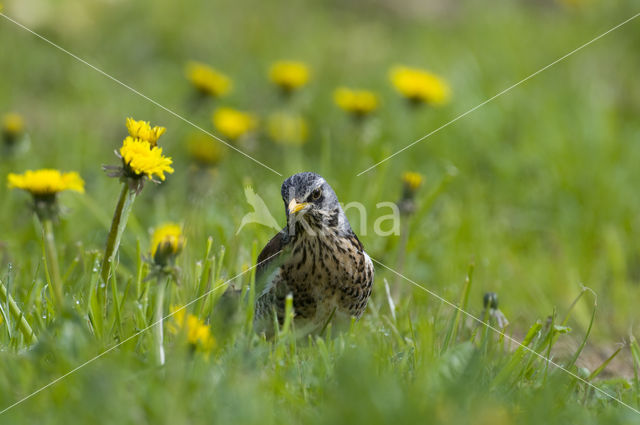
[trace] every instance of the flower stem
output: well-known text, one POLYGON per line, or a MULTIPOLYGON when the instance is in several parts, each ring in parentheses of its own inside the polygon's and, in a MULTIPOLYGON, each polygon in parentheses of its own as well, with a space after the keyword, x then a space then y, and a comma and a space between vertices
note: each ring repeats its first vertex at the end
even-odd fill
POLYGON ((163 344, 163 327, 164 325, 163 320, 164 316, 163 313, 164 297, 167 285, 168 285, 168 277, 158 279, 158 294, 157 292, 155 311, 153 321, 153 328, 156 356, 156 360, 159 365, 163 365, 165 362, 165 356, 163 344))
POLYGON ((64 305, 62 285, 62 281, 59 268, 57 253, 53 231, 53 226, 51 218, 42 218, 41 221, 43 229, 44 251, 45 249, 46 266, 49 276, 49 283, 52 289, 52 293, 56 307, 60 312, 64 305))
POLYGON ((9 313, 18 324, 18 326, 26 341, 36 343, 37 339, 33 331, 16 302, 8 292, 6 287, 2 281, 0 281, 0 302, 3 304, 8 305, 9 309, 9 313))
POLYGON ((99 298, 100 302, 106 307, 107 291, 107 283, 115 257, 117 253, 124 230, 136 196, 136 192, 129 189, 128 184, 124 182, 119 199, 113 217, 101 266, 101 270, 100 274, 102 281, 98 288, 99 298))

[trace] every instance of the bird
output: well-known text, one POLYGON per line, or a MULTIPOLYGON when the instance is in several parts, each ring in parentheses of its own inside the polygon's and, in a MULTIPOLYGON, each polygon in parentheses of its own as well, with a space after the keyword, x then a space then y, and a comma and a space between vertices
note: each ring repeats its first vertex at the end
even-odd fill
POLYGON ((292 295, 293 313, 293 327, 297 337, 322 333, 329 323, 339 328, 351 323, 352 318, 359 319, 364 312, 371 294, 374 278, 374 266, 362 244, 352 229, 334 191, 324 178, 313 172, 302 172, 291 176, 282 183, 281 192, 285 207, 287 225, 269 241, 258 256, 256 268, 256 289, 254 314, 254 329, 259 333, 264 333, 268 338, 274 336, 276 320, 282 326, 285 316, 285 305, 287 296, 292 295))

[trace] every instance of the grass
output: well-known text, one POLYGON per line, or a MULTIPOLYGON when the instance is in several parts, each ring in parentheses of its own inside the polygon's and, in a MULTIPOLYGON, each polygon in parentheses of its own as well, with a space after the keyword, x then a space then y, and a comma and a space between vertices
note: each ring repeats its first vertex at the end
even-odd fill
MULTIPOLYGON (((498 292, 501 309, 509 320, 508 334, 634 408, 640 408, 639 349, 632 332, 640 293, 637 183, 639 176, 637 59, 632 53, 640 34, 634 21, 361 177, 354 175, 638 12, 636 1, 568 7, 554 2, 472 1, 431 9, 409 1, 402 8, 386 2, 209 2, 193 0, 183 4, 74 2, 65 0, 34 9, 9 0, 2 11, 211 132, 210 114, 217 103, 254 111, 261 117, 286 106, 308 119, 311 137, 302 148, 272 145, 262 133, 243 150, 285 175, 304 170, 317 170, 332 184, 342 202, 361 201, 373 215, 361 239, 371 256, 395 268, 403 241, 398 237, 379 237, 373 231, 374 219, 388 212, 375 204, 400 198, 402 171, 413 170, 426 176, 408 230, 402 273, 481 318, 483 293, 498 292), (412 110, 391 90, 386 72, 396 63, 427 67, 448 79, 453 89, 452 101, 444 107, 412 110), (211 64, 232 76, 236 87, 229 97, 195 108, 182 66, 194 58, 211 64), (285 106, 265 77, 270 62, 282 58, 302 59, 313 68, 313 81, 285 106), (359 128, 332 104, 332 89, 343 84, 373 89, 383 98, 381 110, 359 128), (624 339, 627 343, 609 364, 608 359, 624 339)), ((215 287, 231 279, 236 288, 250 286, 255 257, 274 231, 254 224, 235 234, 248 207, 242 191, 250 183, 282 224, 284 220, 279 188, 283 178, 232 152, 211 172, 198 172, 188 158, 184 141, 195 129, 2 18, 0 36, 6 46, 1 57, 0 111, 19 111, 25 118, 31 143, 28 151, 0 158, 0 176, 46 166, 78 171, 86 181, 86 195, 62 194, 62 216, 54 228, 65 298, 74 308, 64 314, 54 309, 47 283, 40 225, 29 209, 28 196, 0 185, 0 316, 0 411, 118 343, 127 342, 1 415, 0 423, 373 423, 429 421, 437 423, 626 423, 637 421, 637 414, 522 348, 517 347, 384 268, 377 267, 374 294, 365 315, 348 332, 295 341, 286 328, 270 343, 251 332, 251 302, 229 305, 215 287), (106 287, 110 306, 104 313, 96 298, 103 250, 120 186, 101 171, 101 165, 118 163, 112 152, 121 144, 127 115, 168 127, 161 143, 177 171, 160 186, 148 184, 136 199, 120 248, 116 273, 106 287), (158 286, 141 257, 149 254, 150 229, 168 220, 183 222, 188 244, 178 260, 180 285, 171 284, 165 296, 166 308, 203 297, 187 308, 210 325, 217 344, 209 355, 191 349, 179 335, 165 334, 166 365, 154 365, 152 331, 127 339, 152 324, 158 286), (396 307, 392 315, 384 286, 386 278, 396 307), (30 343, 25 323, 38 341, 30 343)), ((348 213, 355 229, 359 227, 356 211, 348 213)))

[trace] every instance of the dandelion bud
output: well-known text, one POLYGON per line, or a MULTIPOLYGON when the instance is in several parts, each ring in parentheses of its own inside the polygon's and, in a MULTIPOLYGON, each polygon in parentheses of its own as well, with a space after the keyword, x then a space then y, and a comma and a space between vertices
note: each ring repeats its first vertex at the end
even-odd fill
POLYGON ((498 307, 498 296, 496 293, 492 292, 488 292, 484 294, 483 299, 483 303, 485 310, 486 308, 497 309, 498 307))
POLYGON ((161 267, 164 267, 173 263, 176 257, 180 254, 186 243, 180 226, 173 223, 168 223, 159 227, 154 231, 152 239, 152 247, 151 254, 154 264, 161 267))
POLYGON ((411 214, 416 210, 415 199, 415 195, 417 191, 422 184, 423 178, 419 173, 413 172, 405 172, 402 177, 403 185, 403 192, 402 197, 398 204, 401 213, 407 215, 411 214))
POLYGON ((403 174, 402 178, 404 186, 404 193, 403 198, 413 198, 415 194, 421 185, 423 181, 423 177, 419 173, 413 172, 407 172, 403 174))
POLYGON ((24 122, 22 116, 13 112, 8 114, 4 115, 2 122, 2 137, 5 144, 10 147, 14 145, 18 141, 22 138, 24 131, 24 122))
POLYGON ((493 292, 486 292, 483 297, 483 303, 486 316, 488 309, 488 316, 490 320, 498 326, 498 328, 503 329, 507 327, 509 322, 505 315, 499 310, 498 305, 498 295, 493 292))

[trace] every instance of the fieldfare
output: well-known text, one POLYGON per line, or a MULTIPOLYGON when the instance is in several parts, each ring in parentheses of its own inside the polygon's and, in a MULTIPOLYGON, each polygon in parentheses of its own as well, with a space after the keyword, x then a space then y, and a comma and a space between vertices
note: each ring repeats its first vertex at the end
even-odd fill
POLYGON ((255 306, 255 330, 273 336, 276 321, 282 325, 285 315, 285 302, 288 294, 293 295, 294 327, 297 336, 320 333, 330 321, 338 326, 350 323, 352 317, 359 318, 365 310, 371 292, 374 275, 374 267, 362 244, 354 233, 333 189, 320 175, 310 172, 304 172, 292 176, 285 180, 281 188, 287 219, 287 226, 271 239, 259 255, 256 275, 257 295, 255 306))

